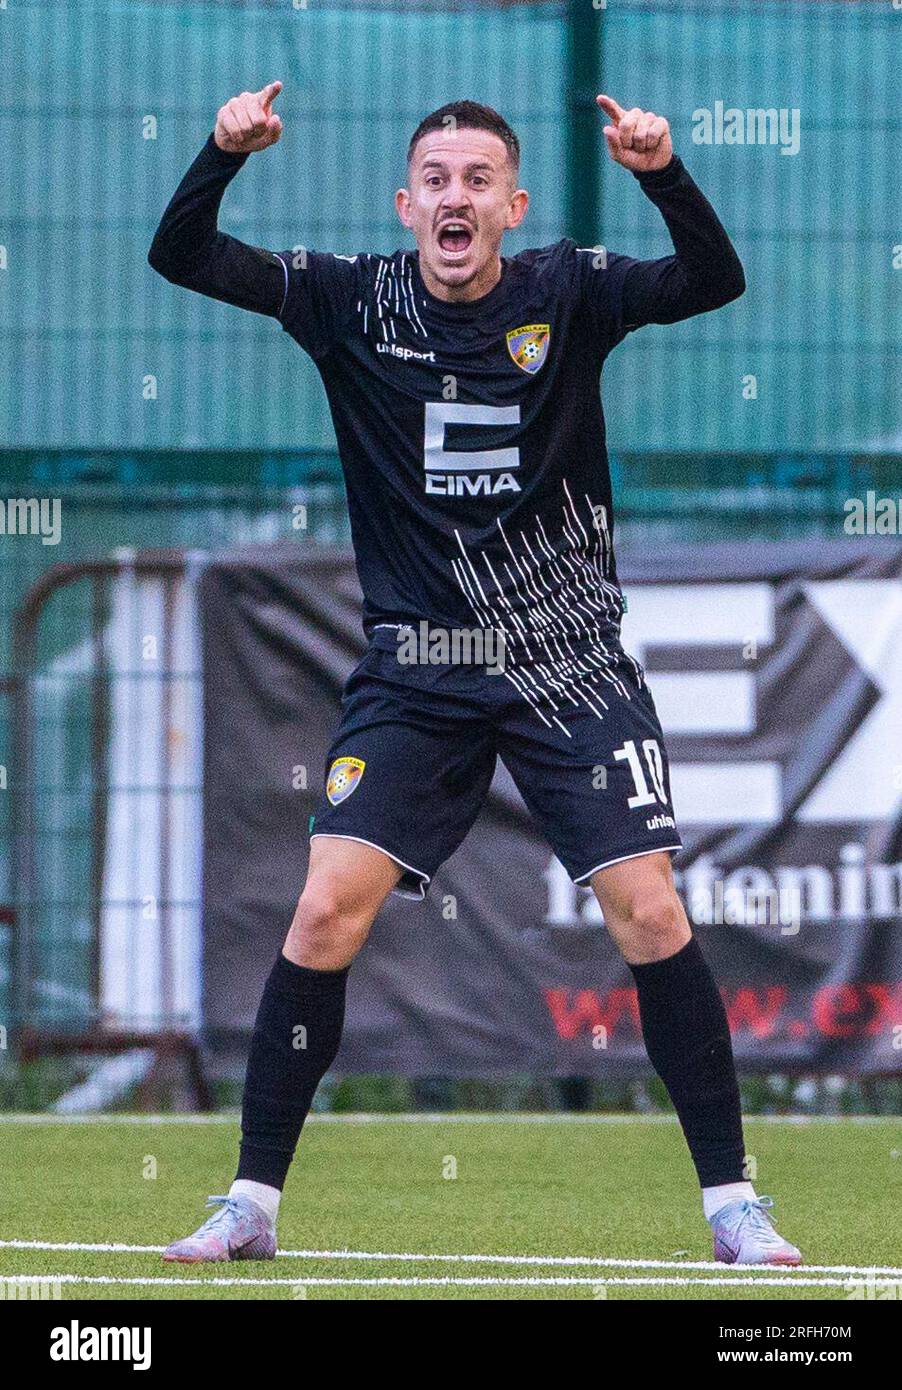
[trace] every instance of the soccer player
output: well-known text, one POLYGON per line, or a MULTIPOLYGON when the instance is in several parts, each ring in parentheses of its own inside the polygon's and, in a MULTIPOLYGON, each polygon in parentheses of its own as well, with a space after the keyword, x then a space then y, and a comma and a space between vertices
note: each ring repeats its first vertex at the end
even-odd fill
POLYGON ((643 669, 620 646, 622 603, 612 548, 613 516, 599 378, 607 353, 641 325, 673 323, 727 304, 744 292, 743 269, 721 223, 673 150, 666 119, 599 95, 608 152, 663 214, 675 254, 644 262, 564 240, 508 258, 501 255, 504 233, 522 224, 529 196, 518 184, 520 142, 500 114, 470 100, 450 103, 425 118, 413 134, 396 209, 417 250, 343 256, 299 248, 276 253, 244 244, 216 229, 220 199, 248 157, 278 142, 283 126, 273 108, 281 82, 226 101, 210 136, 167 208, 150 250, 150 265, 176 284, 276 319, 315 362, 328 394, 346 485, 369 649, 348 680, 311 839, 308 875, 288 935, 263 992, 252 1040, 243 1103, 240 1160, 235 1183, 199 1231, 167 1248, 164 1259, 189 1262, 273 1257, 280 1195, 312 1097, 340 1044, 348 970, 388 892, 423 898, 434 873, 461 843, 485 799, 499 754, 571 878, 594 889, 610 932, 635 976, 644 1042, 676 1108, 695 1166, 718 1261, 798 1265, 800 1253, 778 1234, 746 1176, 739 1096, 725 1009, 674 887, 669 856, 681 847, 670 799, 667 755, 643 669), (503 659, 433 662, 401 660, 413 637, 423 634, 499 637, 503 659))

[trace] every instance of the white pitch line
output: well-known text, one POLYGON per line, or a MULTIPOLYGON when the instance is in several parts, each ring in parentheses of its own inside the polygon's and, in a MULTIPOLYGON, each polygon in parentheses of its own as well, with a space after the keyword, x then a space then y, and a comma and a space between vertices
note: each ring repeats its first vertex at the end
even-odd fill
POLYGON ((86 1242, 49 1242, 27 1239, 2 1239, 0 1243, 0 1248, 43 1251, 96 1253, 121 1253, 160 1254, 166 1247, 159 1245, 144 1245, 109 1242, 90 1243, 86 1242))
MULTIPOLYGON (((352 1250, 280 1250, 278 1257, 311 1260, 338 1260, 365 1262, 483 1264, 563 1267, 587 1267, 603 1269, 633 1269, 723 1272, 726 1267, 722 1262, 585 1256, 456 1253, 380 1252, 352 1250)), ((161 1254, 165 1247, 158 1245, 142 1245, 119 1243, 48 1242, 22 1239, 0 1239, 0 1248, 57 1252, 161 1254)), ((902 1281, 902 1267, 871 1265, 808 1265, 800 1266, 797 1274, 787 1270, 787 1277, 793 1279, 810 1274, 860 1276, 889 1276, 892 1281, 902 1281)), ((765 1275, 773 1266, 735 1265, 728 1268, 765 1275)))
MULTIPOLYGON (((839 1279, 793 1278, 789 1276, 692 1278, 613 1277, 605 1279, 569 1276, 499 1278, 495 1277, 416 1277, 331 1278, 317 1277, 289 1279, 83 1276, 66 1273, 38 1274, 9 1276, 0 1279, 4 1283, 64 1283, 73 1285, 215 1287, 452 1287, 550 1287, 649 1286, 778 1287, 847 1288, 850 1281, 839 1279)), ((880 1287, 892 1285, 895 1281, 878 1279, 873 1284, 880 1287)))

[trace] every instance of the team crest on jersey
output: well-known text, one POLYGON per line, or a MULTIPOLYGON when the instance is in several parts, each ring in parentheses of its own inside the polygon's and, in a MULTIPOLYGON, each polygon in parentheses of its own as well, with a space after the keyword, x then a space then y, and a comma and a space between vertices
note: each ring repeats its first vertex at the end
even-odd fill
POLYGON ((507 333, 506 338, 508 350, 513 361, 521 369, 530 375, 535 374, 540 370, 546 360, 550 339, 550 324, 531 324, 514 329, 507 333))
POLYGON ((326 795, 331 805, 338 805, 351 795, 359 783, 365 768, 365 761, 352 757, 342 757, 335 760, 330 768, 326 785, 326 795))

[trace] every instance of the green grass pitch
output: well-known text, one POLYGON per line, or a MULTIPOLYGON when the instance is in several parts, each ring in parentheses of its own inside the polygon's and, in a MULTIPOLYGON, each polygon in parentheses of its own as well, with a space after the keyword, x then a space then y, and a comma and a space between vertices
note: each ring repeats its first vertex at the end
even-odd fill
POLYGON ((812 1266, 854 1266, 856 1270, 732 1272, 725 1267, 692 1269, 691 1262, 712 1261, 711 1246, 688 1157, 676 1124, 625 1117, 485 1116, 452 1118, 322 1118, 308 1123, 286 1190, 279 1227, 281 1249, 320 1252, 313 1256, 196 1267, 163 1265, 157 1252, 16 1248, 7 1241, 160 1246, 193 1230, 204 1217, 205 1195, 226 1190, 234 1169, 238 1126, 231 1116, 212 1123, 108 1119, 84 1123, 2 1117, 0 1123, 0 1277, 66 1275, 110 1281, 63 1283, 63 1298, 371 1299, 376 1298, 764 1299, 847 1298, 870 1265, 898 1268, 897 1283, 877 1289, 882 1297, 902 1297, 902 1120, 747 1122, 747 1147, 757 1166, 757 1190, 775 1196, 778 1221, 812 1266), (414 1260, 407 1255, 521 1256, 517 1261, 414 1260), (629 1261, 621 1265, 551 1263, 551 1256, 629 1261), (723 1284, 731 1276, 755 1280, 756 1286, 723 1284), (187 1284, 117 1282, 175 1278, 187 1284), (401 1285, 352 1282, 374 1279, 411 1281, 401 1285), (761 1284, 764 1277, 785 1278, 786 1284, 761 1284), (223 1283, 230 1278, 260 1281, 245 1285, 223 1283))

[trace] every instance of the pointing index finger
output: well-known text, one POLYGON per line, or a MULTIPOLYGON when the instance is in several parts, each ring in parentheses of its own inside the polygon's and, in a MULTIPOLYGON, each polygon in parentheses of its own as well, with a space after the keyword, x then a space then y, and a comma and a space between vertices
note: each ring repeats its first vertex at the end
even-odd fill
POLYGON ((618 103, 613 99, 603 94, 599 94, 596 98, 597 103, 616 125, 621 120, 625 113, 618 103))
POLYGON ((268 84, 257 93, 257 98, 264 109, 267 109, 275 98, 281 91, 283 86, 282 82, 277 80, 268 84))

